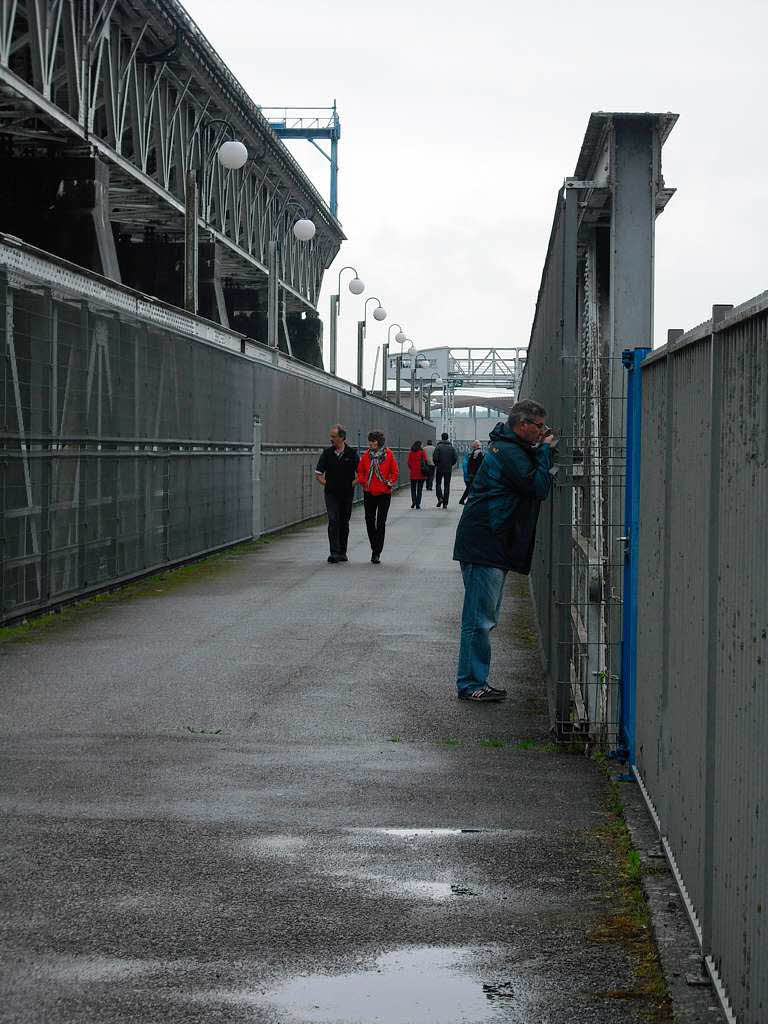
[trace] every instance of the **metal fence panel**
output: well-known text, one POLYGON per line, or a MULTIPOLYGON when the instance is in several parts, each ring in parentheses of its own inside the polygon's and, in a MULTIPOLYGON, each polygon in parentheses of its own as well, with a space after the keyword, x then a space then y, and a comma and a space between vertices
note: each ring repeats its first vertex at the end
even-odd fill
POLYGON ((412 441, 434 438, 434 425, 318 371, 252 345, 250 357, 239 350, 247 344, 238 336, 88 274, 22 245, 9 246, 0 238, 0 390, 0 621, 253 536, 255 529, 273 530, 324 512, 323 492, 313 476, 318 454, 332 423, 345 424, 351 444, 364 444, 369 429, 381 429, 400 457, 401 473, 407 481, 405 457, 412 441))
MULTIPOLYGON (((563 352, 566 263, 575 258, 575 236, 568 223, 565 190, 561 190, 557 199, 554 219, 537 301, 526 363, 520 386, 519 399, 534 399, 546 408, 549 421, 562 431, 565 444, 573 444, 573 428, 566 410, 566 396, 573 393, 563 373, 573 369, 572 362, 564 363, 563 352)), ((555 479, 552 496, 541 508, 530 578, 531 587, 542 646, 541 651, 547 679, 550 720, 555 728, 568 720, 568 694, 563 689, 562 646, 561 639, 565 630, 570 630, 570 609, 563 599, 564 589, 558 574, 562 568, 570 569, 570 552, 561 551, 563 526, 570 532, 570 482, 555 479)), ((570 280, 575 296, 575 282, 570 280)))
POLYGON ((643 447, 639 601, 641 612, 638 654, 638 772, 658 816, 662 835, 675 866, 710 968, 739 1024, 759 1024, 768 1011, 765 910, 768 891, 768 759, 765 755, 765 734, 768 721, 768 558, 768 293, 728 314, 722 310, 714 319, 653 356, 643 365, 645 438, 643 447))
POLYGON ((768 1018, 768 759, 765 752, 768 723, 768 387, 768 296, 764 296, 762 311, 716 333, 715 344, 721 345, 721 394, 726 396, 720 434, 719 596, 715 623, 718 641, 713 840, 712 954, 726 983, 740 1022, 755 1024, 768 1018))
POLYGON ((639 560, 638 583, 638 625, 637 644, 638 652, 637 705, 637 765, 650 786, 656 793, 661 769, 660 746, 658 740, 660 733, 663 668, 663 618, 665 581, 668 577, 665 542, 666 532, 665 496, 666 492, 666 423, 667 361, 660 360, 643 367, 643 440, 641 464, 639 560))

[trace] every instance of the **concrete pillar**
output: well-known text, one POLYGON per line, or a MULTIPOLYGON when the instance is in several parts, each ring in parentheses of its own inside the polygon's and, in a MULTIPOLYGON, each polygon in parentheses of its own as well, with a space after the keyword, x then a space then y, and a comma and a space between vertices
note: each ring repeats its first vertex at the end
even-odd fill
POLYGON ((286 318, 294 356, 302 361, 323 369, 322 341, 323 335, 323 324, 318 314, 312 310, 304 313, 288 313, 286 318))

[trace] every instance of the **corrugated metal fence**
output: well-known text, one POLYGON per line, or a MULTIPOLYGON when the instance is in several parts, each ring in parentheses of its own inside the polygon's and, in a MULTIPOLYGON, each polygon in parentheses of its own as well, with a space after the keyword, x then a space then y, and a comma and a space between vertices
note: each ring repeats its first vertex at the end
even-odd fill
POLYGON ((643 363, 637 610, 638 614, 636 772, 653 807, 668 853, 675 864, 703 950, 718 984, 723 984, 736 1019, 744 1024, 761 1024, 768 1019, 768 562, 768 292, 739 308, 714 307, 712 320, 649 355, 643 363))
POLYGON ((403 462, 412 441, 435 436, 432 424, 391 404, 368 396, 352 385, 251 342, 237 334, 116 285, 0 235, 0 622, 138 575, 323 513, 323 492, 314 479, 314 467, 331 423, 344 423, 351 444, 362 442, 370 429, 381 429, 403 462))

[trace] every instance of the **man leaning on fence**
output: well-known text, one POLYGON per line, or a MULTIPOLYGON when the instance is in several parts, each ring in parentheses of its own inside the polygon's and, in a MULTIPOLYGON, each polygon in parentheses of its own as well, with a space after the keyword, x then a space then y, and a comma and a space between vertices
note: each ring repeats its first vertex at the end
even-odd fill
POLYGON ((357 450, 346 443, 346 430, 338 424, 330 428, 331 445, 322 452, 315 471, 317 480, 324 485, 326 506, 328 514, 328 532, 330 551, 327 561, 331 563, 348 562, 347 549, 354 488, 359 458, 357 450))
POLYGON ((527 575, 531 567, 540 503, 548 496, 551 485, 551 451, 556 438, 544 422, 545 409, 531 399, 514 404, 506 424, 500 422, 491 433, 485 456, 474 478, 457 530, 453 557, 460 562, 465 590, 457 678, 458 697, 477 702, 504 700, 507 691, 488 685, 491 658, 490 631, 497 625, 506 574, 510 570, 527 575))

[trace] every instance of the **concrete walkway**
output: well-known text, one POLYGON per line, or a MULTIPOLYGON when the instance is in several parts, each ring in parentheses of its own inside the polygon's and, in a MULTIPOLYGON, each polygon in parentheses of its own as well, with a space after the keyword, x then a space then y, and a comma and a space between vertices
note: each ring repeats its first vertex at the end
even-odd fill
POLYGON ((185 580, 155 579, 69 615, 59 624, 0 647, 3 764, 0 791, 4 835, 0 1021, 39 1023, 180 1022, 439 1022, 625 1022, 643 1019, 648 1003, 635 997, 629 950, 604 927, 617 905, 616 861, 601 830, 610 822, 604 779, 586 758, 548 751, 546 714, 525 586, 510 578, 502 624, 495 638, 495 683, 512 689, 507 704, 474 706, 456 700, 454 679, 461 592, 459 569, 449 558, 459 509, 411 511, 404 492, 393 501, 382 565, 372 567, 360 509, 354 511, 349 565, 328 566, 324 525, 302 529, 185 575, 185 580))

